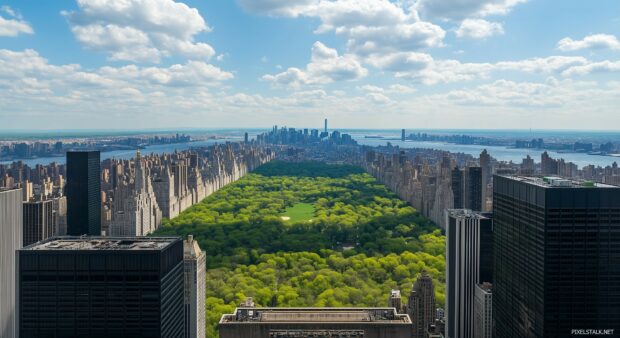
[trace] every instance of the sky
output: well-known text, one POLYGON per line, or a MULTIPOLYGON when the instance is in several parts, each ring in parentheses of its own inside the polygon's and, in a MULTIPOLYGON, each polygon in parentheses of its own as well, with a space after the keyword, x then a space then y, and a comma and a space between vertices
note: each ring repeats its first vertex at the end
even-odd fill
POLYGON ((56 0, 52 1, 0 0, 0 130, 62 129, 223 128, 260 128, 275 125, 320 128, 325 117, 333 128, 404 128, 620 130, 620 1, 614 0, 221 0, 56 0))

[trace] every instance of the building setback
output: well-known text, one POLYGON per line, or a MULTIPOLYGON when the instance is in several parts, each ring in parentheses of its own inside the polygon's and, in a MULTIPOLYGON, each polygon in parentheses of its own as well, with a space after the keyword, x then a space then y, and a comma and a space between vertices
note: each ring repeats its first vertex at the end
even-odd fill
POLYGON ((206 253, 200 249, 198 242, 194 240, 191 234, 187 239, 183 241, 184 253, 184 297, 185 323, 185 338, 205 338, 206 318, 205 308, 206 292, 206 253))
POLYGON ((19 333, 17 323, 16 295, 18 291, 16 280, 17 275, 15 250, 22 248, 22 220, 23 216, 22 205, 22 189, 0 189, 0 337, 5 338, 12 338, 19 337, 19 333))
POLYGON ((19 276, 19 316, 20 338, 34 337, 184 337, 183 292, 184 288, 183 263, 183 242, 178 238, 55 237, 18 250, 19 276))
POLYGON ((569 337, 574 329, 607 330, 620 328, 620 187, 561 179, 556 177, 538 178, 495 175, 494 180, 494 258, 493 313, 495 320, 495 337, 510 338, 569 337))
POLYGON ((100 155, 99 151, 87 151, 82 152, 66 152, 67 162, 66 166, 67 174, 67 181, 65 189, 65 194, 67 197, 67 231, 68 235, 76 236, 85 235, 97 236, 101 235, 101 202, 100 155))
POLYGON ((476 285, 483 282, 492 282, 493 255, 492 251, 493 241, 492 235, 493 229, 492 219, 481 213, 465 209, 446 210, 446 241, 447 245, 446 260, 446 338, 475 338, 474 331, 474 298, 476 285))
POLYGON ((304 337, 345 337, 382 338, 386 337, 395 338, 411 338, 412 324, 408 314, 398 314, 394 308, 265 308, 241 307, 236 309, 234 314, 224 314, 219 323, 220 338, 275 338, 304 337))

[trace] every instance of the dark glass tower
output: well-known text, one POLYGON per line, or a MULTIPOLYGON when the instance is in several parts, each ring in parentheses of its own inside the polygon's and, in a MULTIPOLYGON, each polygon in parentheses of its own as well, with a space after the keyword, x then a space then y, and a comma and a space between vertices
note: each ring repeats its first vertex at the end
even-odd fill
POLYGON ((451 186, 453 194, 453 209, 461 209, 464 207, 463 196, 463 174, 462 170, 455 166, 451 173, 451 186))
POLYGON ((101 210, 100 165, 100 155, 99 151, 90 151, 86 152, 67 152, 67 182, 66 186, 67 206, 67 234, 72 236, 89 235, 97 236, 101 235, 101 210))
POLYGON ((479 211, 483 210, 482 207, 482 167, 466 167, 465 170, 465 208, 470 209, 475 211, 479 211))
POLYGON ((536 338, 571 337, 573 329, 602 330, 620 328, 620 188, 606 185, 571 181, 557 178, 539 178, 494 176, 494 281, 493 309, 495 320, 495 337, 510 338, 536 338))
POLYGON ((19 280, 19 316, 20 338, 36 337, 116 337, 184 337, 184 285, 183 242, 178 238, 55 237, 18 250, 19 280))

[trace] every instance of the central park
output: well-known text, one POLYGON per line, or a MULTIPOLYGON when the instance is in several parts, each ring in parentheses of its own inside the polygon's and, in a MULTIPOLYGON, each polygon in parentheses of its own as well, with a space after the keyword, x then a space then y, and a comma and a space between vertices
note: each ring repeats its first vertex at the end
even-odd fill
POLYGON ((207 255, 206 305, 207 317, 207 336, 215 338, 221 314, 233 312, 236 306, 248 297, 252 297, 257 306, 386 306, 390 289, 400 289, 407 295, 417 277, 424 271, 432 277, 435 287, 437 306, 443 307, 445 299, 445 239, 438 227, 360 168, 347 165, 332 165, 316 162, 297 163, 272 161, 215 193, 171 220, 165 220, 164 225, 155 235, 193 235, 207 255))

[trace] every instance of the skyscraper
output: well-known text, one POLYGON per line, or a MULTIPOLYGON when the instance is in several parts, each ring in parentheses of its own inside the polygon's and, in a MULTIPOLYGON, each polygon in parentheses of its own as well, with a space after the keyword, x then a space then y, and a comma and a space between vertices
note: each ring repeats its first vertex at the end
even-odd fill
POLYGON ((463 196, 464 198, 463 189, 463 173, 461 169, 457 165, 451 172, 451 187, 453 195, 453 209, 462 209, 464 206, 463 196))
POLYGON ((466 167, 464 177, 465 175, 464 184, 464 207, 476 211, 482 211, 482 198, 483 194, 482 189, 483 189, 482 170, 480 167, 466 167))
POLYGON ((492 338, 493 327, 492 312, 492 284, 486 282, 481 284, 477 284, 475 288, 474 307, 474 338, 492 338))
POLYGON ((185 323, 185 338, 205 338, 206 316, 205 310, 206 288, 206 254, 200 248, 197 242, 191 235, 183 242, 184 252, 184 297, 185 323))
POLYGON ((487 188, 491 182, 492 177, 492 173, 491 158, 486 149, 485 149, 480 153, 479 159, 481 170, 481 179, 482 177, 481 192, 482 196, 481 197, 482 200, 481 211, 485 212, 490 210, 487 207, 487 201, 489 193, 487 188))
POLYGON ((12 338, 19 337, 18 324, 17 326, 18 312, 16 297, 18 290, 16 279, 17 274, 15 249, 16 250, 22 247, 22 220, 23 216, 22 205, 22 189, 4 189, 0 188, 0 336, 3 338, 12 338))
POLYGON ((67 182, 66 186, 67 206, 67 231, 68 235, 77 236, 86 234, 97 236, 101 234, 101 219, 100 156, 99 151, 90 151, 86 152, 67 152, 67 182))
POLYGON ((425 338, 426 331, 429 325, 435 323, 435 316, 436 312, 434 286, 432 280, 428 274, 424 273, 419 277, 417 278, 409 297, 407 307, 407 314, 410 316, 413 323, 412 338, 425 338))
POLYGON ((540 178, 507 176, 494 176, 494 258, 493 313, 495 320, 495 337, 510 338, 523 337, 527 338, 558 337, 571 336, 574 329, 606 330, 620 328, 620 197, 620 187, 561 179, 554 177, 540 178))
POLYGON ((388 300, 388 307, 394 307, 399 314, 403 310, 401 294, 400 290, 396 290, 392 289, 390 293, 388 300))
POLYGON ((324 123, 324 132, 327 133, 328 131, 328 120, 329 119, 325 118, 324 123))
POLYGON ((48 238, 54 236, 57 224, 54 212, 54 204, 52 200, 45 200, 43 201, 36 201, 23 203, 23 245, 26 246, 48 238))
POLYGON ((406 133, 405 129, 402 129, 401 132, 401 141, 405 141, 406 139, 406 133))
POLYGON ((489 282, 493 281, 492 270, 493 255, 492 250, 492 220, 483 214, 464 209, 446 210, 446 240, 447 244, 446 265, 446 338, 475 338, 474 333, 474 298, 476 285, 483 282, 489 282))
POLYGON ((185 321, 183 307, 184 278, 183 267, 183 242, 178 238, 56 237, 34 244, 18 251, 20 275, 19 282, 20 336, 24 338, 38 337, 183 337, 185 321))

